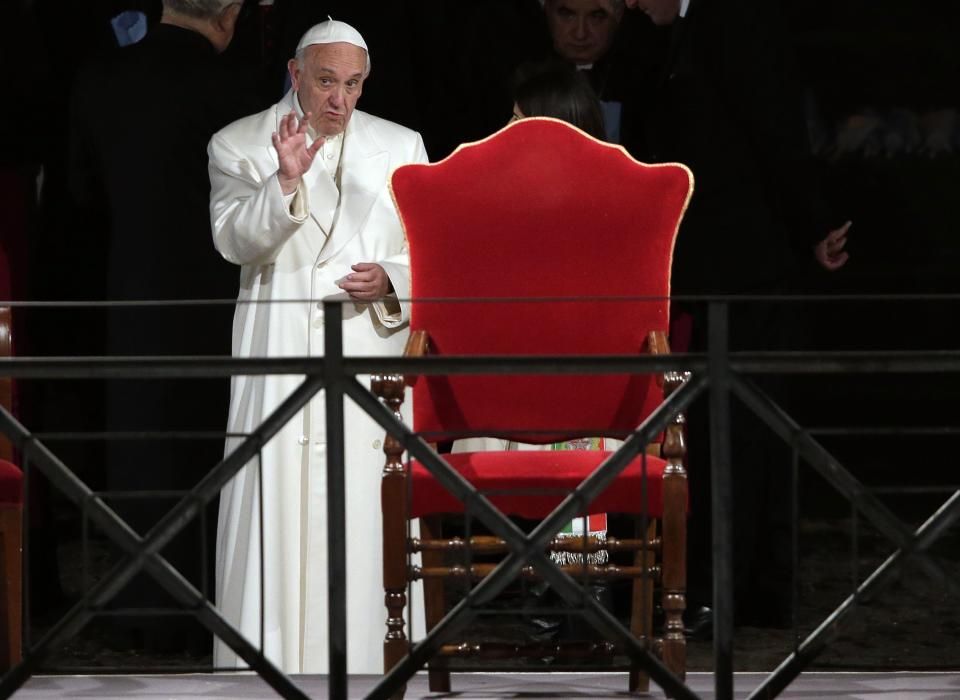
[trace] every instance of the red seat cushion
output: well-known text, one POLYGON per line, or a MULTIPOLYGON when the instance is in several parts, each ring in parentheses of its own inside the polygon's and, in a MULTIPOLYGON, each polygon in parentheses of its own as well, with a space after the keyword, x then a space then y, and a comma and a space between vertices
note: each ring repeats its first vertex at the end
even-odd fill
MULTIPOLYGON (((545 517, 576 487, 612 453, 607 451, 575 450, 553 451, 519 451, 456 453, 443 456, 452 467, 492 501, 504 514, 534 519, 545 517)), ((598 498, 590 504, 588 512, 638 513, 642 511, 642 456, 638 456, 598 498)), ((464 512, 464 504, 445 490, 419 462, 412 463, 412 500, 410 518, 435 514, 464 512)), ((662 478, 665 462, 662 458, 646 455, 648 513, 649 517, 660 517, 662 513, 662 478)))
POLYGON ((15 465, 4 460, 0 460, 0 503, 15 504, 22 503, 22 488, 23 478, 22 471, 15 465))

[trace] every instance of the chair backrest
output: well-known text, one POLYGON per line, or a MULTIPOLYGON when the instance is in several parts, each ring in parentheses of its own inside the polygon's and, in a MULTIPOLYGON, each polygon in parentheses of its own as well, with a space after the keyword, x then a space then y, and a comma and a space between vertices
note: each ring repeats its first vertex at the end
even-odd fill
MULTIPOLYGON (((462 146, 440 163, 399 167, 392 176, 392 191, 408 239, 412 270, 411 330, 427 330, 432 355, 592 355, 641 353, 650 330, 668 330, 671 263, 675 237, 693 187, 690 171, 680 164, 646 165, 633 160, 622 148, 599 141, 563 122, 545 117, 516 121, 485 140, 462 146)), ((424 433, 480 432, 538 443, 582 435, 619 435, 634 429, 663 398, 647 375, 560 375, 420 377, 414 384, 414 427, 424 433)))

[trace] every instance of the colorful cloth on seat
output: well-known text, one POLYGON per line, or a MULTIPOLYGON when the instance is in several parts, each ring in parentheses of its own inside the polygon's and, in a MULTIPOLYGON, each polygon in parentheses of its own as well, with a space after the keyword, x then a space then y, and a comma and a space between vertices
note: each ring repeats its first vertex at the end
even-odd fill
MULTIPOLYGON (((603 450, 614 451, 622 445, 622 441, 616 439, 595 437, 578 439, 544 445, 510 441, 498 438, 470 438, 458 440, 453 445, 453 452, 470 452, 496 450, 502 451, 515 450, 603 450)), ((584 534, 605 542, 607 535, 607 514, 597 513, 574 519, 558 533, 558 537, 578 537, 584 534)), ((577 565, 583 563, 582 553, 574 552, 550 552, 551 559, 559 565, 577 565)), ((610 559, 607 550, 587 553, 587 564, 605 564, 610 559)))
MULTIPOLYGON (((594 538, 601 542, 605 542, 607 535, 607 516, 604 512, 575 518, 563 529, 558 534, 558 538, 572 538, 583 537, 594 538)), ((610 449, 607 443, 612 442, 604 438, 583 438, 553 444, 545 447, 554 450, 603 450, 610 449)), ((552 551, 551 560, 561 565, 583 565, 583 553, 571 551, 552 551)), ((596 565, 608 563, 609 558, 608 551, 604 549, 596 552, 586 552, 587 563, 596 565)))

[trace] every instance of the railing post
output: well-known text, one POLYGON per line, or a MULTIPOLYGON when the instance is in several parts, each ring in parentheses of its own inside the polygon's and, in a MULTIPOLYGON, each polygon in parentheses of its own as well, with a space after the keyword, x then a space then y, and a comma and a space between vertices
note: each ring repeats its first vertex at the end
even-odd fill
POLYGON ((332 700, 347 700, 347 657, 345 503, 344 398, 342 308, 340 302, 324 301, 324 348, 327 461, 326 467, 327 481, 328 594, 329 696, 332 700))
POLYGON ((729 338, 729 313, 728 302, 711 301, 708 307, 708 372, 710 391, 710 434, 713 576, 715 683, 715 697, 719 700, 733 700, 733 606, 734 600, 731 453, 730 389, 728 348, 729 338))

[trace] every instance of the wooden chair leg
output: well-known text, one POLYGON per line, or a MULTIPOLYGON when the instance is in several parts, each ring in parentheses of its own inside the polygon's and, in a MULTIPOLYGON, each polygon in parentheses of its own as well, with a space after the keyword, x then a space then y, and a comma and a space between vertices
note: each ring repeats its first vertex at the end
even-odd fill
MULTIPOLYGON (((440 578, 430 578, 423 580, 426 629, 430 630, 443 619, 446 613, 445 581, 440 578)), ((431 660, 428 669, 429 692, 451 692, 450 671, 442 666, 443 662, 437 663, 431 660)), ((431 516, 420 519, 420 531, 421 539, 440 539, 442 535, 442 520, 440 516, 431 516)), ((437 551, 430 551, 421 553, 423 567, 441 567, 445 565, 443 552, 437 551)))
MULTIPOLYGON (((650 643, 653 638, 653 601, 654 583, 650 576, 633 579, 632 586, 631 617, 631 631, 636 638, 644 638, 650 643)), ((649 691, 649 675, 637 666, 629 671, 629 693, 645 693, 649 691)), ((635 552, 634 565, 650 572, 655 563, 655 552, 649 550, 635 552)), ((645 536, 647 541, 652 543, 656 535, 657 525, 655 520, 650 520, 645 533, 641 532, 639 520, 635 531, 638 537, 645 536)))
MULTIPOLYGON (((407 655, 410 646, 405 633, 404 610, 406 606, 407 574, 407 535, 406 500, 408 475, 402 460, 403 447, 397 440, 388 434, 385 438, 383 447, 386 457, 381 483, 383 580, 387 613, 386 632, 383 649, 384 659, 384 673, 388 672, 407 655)), ((375 376, 372 381, 374 390, 397 417, 403 398, 403 384, 401 378, 393 377, 375 376)), ((394 700, 402 700, 406 687, 394 694, 394 700)))
POLYGON ((662 526, 662 577, 663 605, 666 619, 662 658, 665 665, 682 680, 685 676, 686 662, 686 640, 684 635, 682 615, 686 607, 686 557, 687 525, 686 520, 687 478, 681 462, 669 463, 663 481, 664 515, 662 526))
MULTIPOLYGON (((384 642, 384 673, 388 672, 408 654, 409 645, 405 632, 404 610, 406 606, 406 528, 403 519, 390 530, 388 523, 396 519, 388 516, 392 509, 389 504, 397 500, 391 492, 403 489, 394 482, 401 481, 385 474, 382 485, 384 538, 383 545, 385 603, 387 610, 387 630, 384 642)), ((394 699, 399 700, 404 696, 402 690, 394 699)))
MULTIPOLYGON (((663 473, 662 492, 663 516, 661 526, 662 604, 665 614, 665 626, 662 650, 662 661, 678 678, 685 678, 686 660, 686 642, 684 634, 682 615, 686 607, 687 523, 688 482, 684 462, 687 451, 684 416, 678 413, 666 428, 662 448, 662 456, 668 461, 663 473)), ((669 396, 687 380, 689 374, 669 372, 664 375, 664 394, 669 396)), ((667 350, 665 339, 661 346, 667 350)))
POLYGON ((0 583, 0 592, 2 608, 0 612, 0 672, 6 671, 21 660, 22 590, 22 508, 20 504, 6 505, 0 506, 0 583))

